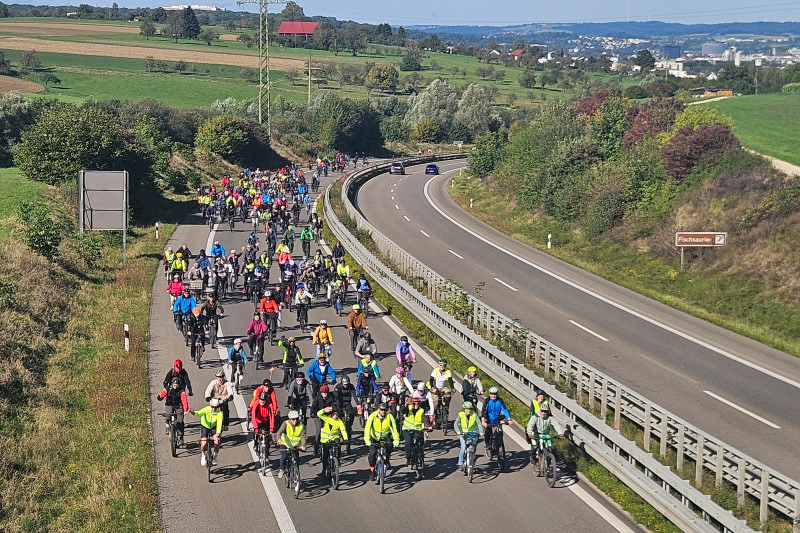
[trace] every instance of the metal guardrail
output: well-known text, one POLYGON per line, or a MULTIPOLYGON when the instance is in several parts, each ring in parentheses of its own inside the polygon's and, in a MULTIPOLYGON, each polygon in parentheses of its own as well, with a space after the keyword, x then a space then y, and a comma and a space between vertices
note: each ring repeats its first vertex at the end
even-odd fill
MULTIPOLYGON (((620 434, 619 428, 623 417, 643 430, 643 448, 650 450, 653 437, 658 439, 660 456, 675 451, 677 469, 682 469, 686 458, 695 462, 695 482, 699 484, 705 471, 713 473, 717 487, 724 482, 735 486, 741 504, 747 494, 759 502, 761 521, 766 520, 769 507, 792 519, 795 533, 800 531, 800 484, 697 428, 550 343, 462 290, 413 257, 373 227, 361 214, 353 202, 359 186, 371 178, 388 171, 389 164, 382 164, 352 174, 342 186, 342 200, 349 215, 361 229, 369 232, 386 265, 364 247, 340 222, 330 206, 330 190, 326 190, 325 215, 331 229, 355 258, 379 283, 430 327, 525 403, 529 401, 535 388, 543 388, 572 423, 573 440, 584 445, 586 451, 683 530, 705 530, 713 527, 726 531, 750 531, 748 527, 653 457, 620 434), (434 302, 446 303, 455 294, 468 301, 471 312, 455 318, 434 302), (574 387, 574 400, 551 386, 522 363, 532 365, 557 382, 565 381, 574 387), (512 348, 522 364, 490 342, 512 348), (604 423, 609 410, 613 411, 613 428, 604 423), (599 403, 599 419, 593 412, 599 403), (708 522, 698 519, 698 511, 708 522)), ((463 154, 405 159, 404 165, 409 165, 463 158, 463 154)))

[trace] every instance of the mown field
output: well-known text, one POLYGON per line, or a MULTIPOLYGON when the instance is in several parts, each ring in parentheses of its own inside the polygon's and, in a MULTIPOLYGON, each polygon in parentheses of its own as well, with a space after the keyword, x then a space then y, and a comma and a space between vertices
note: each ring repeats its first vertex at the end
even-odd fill
POLYGON ((732 117, 734 121, 734 132, 744 145, 749 148, 796 165, 800 165, 800 93, 779 93, 777 94, 739 96, 704 104, 732 117))

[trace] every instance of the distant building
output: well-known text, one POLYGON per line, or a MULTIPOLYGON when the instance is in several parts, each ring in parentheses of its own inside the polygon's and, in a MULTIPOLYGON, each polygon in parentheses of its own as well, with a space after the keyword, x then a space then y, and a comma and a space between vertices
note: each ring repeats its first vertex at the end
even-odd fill
POLYGON ((303 37, 307 38, 312 36, 319 24, 318 22, 299 22, 285 21, 280 24, 277 33, 278 35, 299 37, 303 37))
POLYGON ((190 7, 194 11, 209 11, 213 12, 224 11, 227 9, 208 5, 174 5, 172 6, 164 6, 163 9, 167 11, 182 11, 190 7))
POLYGON ((700 87, 698 88, 692 89, 692 96, 697 97, 714 97, 729 96, 733 96, 733 91, 730 89, 719 88, 713 87, 700 87))
POLYGON ((522 49, 517 49, 513 51, 508 54, 513 57, 514 61, 518 61, 520 57, 524 52, 522 49))
POLYGON ((664 59, 676 59, 681 57, 681 46, 677 44, 668 44, 662 46, 661 54, 664 59))
POLYGON ((726 44, 719 42, 709 42, 703 44, 701 48, 701 55, 706 56, 717 56, 722 55, 726 48, 726 44))

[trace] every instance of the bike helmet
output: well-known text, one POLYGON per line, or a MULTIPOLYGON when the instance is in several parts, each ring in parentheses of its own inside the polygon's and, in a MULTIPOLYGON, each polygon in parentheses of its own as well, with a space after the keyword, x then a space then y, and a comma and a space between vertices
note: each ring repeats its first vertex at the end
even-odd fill
POLYGON ((298 411, 296 410, 291 410, 287 415, 289 419, 299 419, 300 416, 298 411))
POLYGON ((214 243, 214 245, 219 246, 220 244, 221 243, 217 240, 215 240, 214 243))
POLYGON ((325 384, 324 383, 321 387, 320 385, 319 392, 322 393, 328 393, 329 391, 329 386, 325 384))
POLYGON ((364 332, 362 335, 363 338, 368 341, 371 340, 371 333, 367 332, 364 332))
POLYGON ((176 275, 173 276, 173 280, 176 281, 178 281, 180 278, 180 276, 176 274, 176 275))
POLYGON ((323 319, 321 320, 320 320, 319 324, 322 325, 327 325, 327 320, 323 319))
POLYGON ((213 408, 219 407, 221 403, 221 400, 218 398, 212 398, 210 401, 210 406, 213 408))
POLYGON ((496 387, 491 387, 489 390, 489 394, 498 394, 498 388, 496 387))
POLYGON ((196 316, 199 316, 201 312, 202 311, 200 307, 196 307, 192 309, 192 313, 196 316))
POLYGON ((350 380, 348 376, 347 377, 346 375, 341 378, 341 382, 343 386, 347 386, 350 384, 350 380))
POLYGON ((183 367, 183 364, 181 359, 176 359, 173 364, 173 368, 175 372, 180 372, 183 367))
POLYGON ((381 388, 381 390, 389 390, 389 384, 385 382, 386 383, 382 383, 381 388))
POLYGON ((378 409, 383 411, 388 410, 388 407, 386 403, 384 402, 383 402, 379 404, 378 409))
POLYGON ((177 258, 182 258, 183 256, 184 255, 180 252, 179 252, 175 254, 177 258))
POLYGON ((413 404, 414 403, 419 403, 421 402, 421 398, 417 395, 414 395, 411 400, 413 404))
POLYGON ((408 342, 408 337, 404 335, 405 336, 401 336, 400 339, 401 342, 408 342))
POLYGON ((544 404, 540 406, 539 413, 541 414, 545 413, 550 414, 550 409, 549 405, 545 404, 544 404))
POLYGON ((398 367, 395 369, 395 373, 398 374, 402 374, 404 373, 404 369, 402 367, 398 367))
POLYGON ((295 337, 292 336, 288 338, 287 342, 295 342, 295 337))
POLYGON ((361 279, 360 281, 360 285, 362 286, 366 286, 368 284, 366 279, 361 279))
POLYGON ((425 391, 426 387, 424 382, 420 382, 417 386, 417 390, 420 391, 425 391))
POLYGON ((270 396, 267 392, 263 391, 259 394, 259 400, 266 401, 268 401, 270 397, 270 396))
POLYGON ((472 366, 470 366, 467 370, 467 372, 477 372, 477 371, 476 367, 472 366))
POLYGON ((174 387, 176 387, 180 385, 181 384, 181 380, 180 378, 176 376, 171 379, 171 385, 174 387))
POLYGON ((473 409, 473 405, 472 402, 468 401, 467 401, 462 404, 462 409, 473 409))
POLYGON ((270 379, 267 378, 263 380, 262 385, 263 385, 267 386, 272 387, 272 383, 270 379))
POLYGON ((242 340, 241 338, 237 338, 234 340, 234 344, 242 344, 242 340))
POLYGON ((447 365, 447 361, 444 359, 439 359, 438 361, 438 365, 447 365))
POLYGON ((295 379, 298 380, 304 380, 305 378, 304 374, 301 372, 297 372, 295 375, 295 379))
POLYGON ((362 307, 358 304, 354 304, 352 307, 352 308, 354 311, 362 309, 360 308, 362 307))
POLYGON ((215 376, 216 377, 224 377, 225 375, 223 370, 221 369, 220 369, 216 371, 215 376))

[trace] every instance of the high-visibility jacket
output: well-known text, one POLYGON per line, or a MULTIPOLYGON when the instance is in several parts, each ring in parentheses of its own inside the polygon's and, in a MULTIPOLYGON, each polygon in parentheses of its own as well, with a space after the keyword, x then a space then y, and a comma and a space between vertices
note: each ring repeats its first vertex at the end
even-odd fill
POLYGON ((473 410, 468 417, 464 411, 461 411, 456 419, 454 427, 457 433, 465 433, 470 432, 479 433, 478 417, 473 410))
POLYGON ((424 415, 424 409, 417 407, 415 410, 409 407, 404 410, 403 430, 413 430, 418 431, 424 429, 423 417, 424 415))
POLYGON ((364 440, 366 445, 371 445, 373 441, 384 440, 391 435, 395 447, 399 444, 399 435, 394 417, 391 413, 387 412, 383 418, 379 417, 380 411, 376 410, 371 413, 365 423, 364 432, 364 440))
POLYGON ((349 265, 345 265, 339 264, 336 269, 337 274, 341 277, 350 277, 350 269, 349 265))
POLYGON ((341 436, 342 440, 347 441, 348 437, 344 422, 338 418, 335 419, 324 411, 324 409, 320 409, 317 413, 318 418, 323 422, 323 425, 320 432, 320 443, 324 444, 332 441, 340 436, 341 436))
POLYGON ((296 425, 292 426, 292 424, 287 421, 285 429, 281 436, 281 440, 287 448, 296 448, 301 444, 303 435, 305 429, 302 423, 298 422, 296 425))
POLYGON ((187 269, 187 263, 184 259, 180 258, 180 259, 176 257, 171 263, 171 268, 173 271, 182 272, 187 269))
POLYGON ((452 389, 452 378, 450 369, 447 369, 442 373, 438 367, 434 368, 431 374, 430 386, 440 388, 439 380, 443 380, 442 386, 450 386, 452 389))

